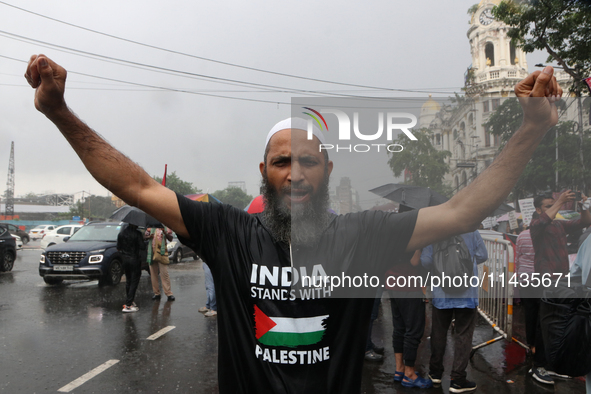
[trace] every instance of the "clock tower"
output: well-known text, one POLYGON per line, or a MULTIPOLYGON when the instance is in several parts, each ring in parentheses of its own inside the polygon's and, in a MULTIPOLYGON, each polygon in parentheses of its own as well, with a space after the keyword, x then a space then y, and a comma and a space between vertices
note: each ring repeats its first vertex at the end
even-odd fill
POLYGON ((512 40, 507 36, 508 26, 501 22, 495 20, 492 14, 492 8, 500 2, 500 0, 481 0, 471 16, 470 27, 467 33, 470 44, 472 63, 466 74, 466 94, 471 97, 489 97, 494 96, 506 97, 510 95, 516 83, 527 76, 527 62, 525 53, 510 41, 512 40))

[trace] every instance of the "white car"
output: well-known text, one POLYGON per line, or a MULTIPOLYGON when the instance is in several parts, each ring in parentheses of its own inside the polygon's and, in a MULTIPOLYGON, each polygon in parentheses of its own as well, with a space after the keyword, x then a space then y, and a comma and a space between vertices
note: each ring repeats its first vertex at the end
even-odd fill
POLYGON ((22 249, 23 245, 23 241, 22 240, 19 236, 15 235, 12 235, 12 236, 15 240, 16 245, 16 249, 18 250, 22 249))
POLYGON ((63 243, 65 237, 70 237, 79 230, 83 225, 73 224, 71 225, 66 225, 60 226, 51 231, 45 233, 42 239, 40 244, 41 248, 45 249, 50 246, 56 244, 63 243))
POLYGON ((52 225, 39 225, 29 231, 29 236, 31 240, 35 240, 40 239, 49 231, 53 230, 58 226, 52 225))

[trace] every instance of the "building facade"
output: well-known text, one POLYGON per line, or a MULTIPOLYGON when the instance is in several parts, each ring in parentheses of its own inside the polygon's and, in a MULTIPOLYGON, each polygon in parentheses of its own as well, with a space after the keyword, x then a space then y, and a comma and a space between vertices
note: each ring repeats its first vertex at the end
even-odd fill
MULTIPOLYGON (((501 0, 482 0, 472 14, 467 35, 469 41, 472 63, 465 73, 465 96, 457 96, 453 104, 440 104, 430 97, 423 105, 419 119, 419 127, 429 129, 432 133, 432 143, 437 150, 449 150, 452 155, 447 160, 451 171, 446 175, 445 180, 456 192, 466 186, 491 163, 498 152, 500 143, 499 137, 490 134, 483 125, 495 109, 507 98, 514 97, 514 86, 529 74, 526 55, 522 50, 513 44, 507 34, 509 27, 503 23, 494 19, 492 9, 501 0)), ((564 89, 568 83, 570 77, 558 69, 555 74, 564 89)))

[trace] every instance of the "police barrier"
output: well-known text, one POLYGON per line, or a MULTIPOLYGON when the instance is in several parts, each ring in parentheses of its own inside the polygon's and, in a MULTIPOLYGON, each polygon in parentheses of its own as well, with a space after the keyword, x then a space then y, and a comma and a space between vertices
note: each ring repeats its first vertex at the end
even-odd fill
POLYGON ((472 347, 471 358, 477 349, 487 346, 503 339, 512 340, 528 350, 528 346, 519 341, 512 336, 514 287, 510 280, 515 271, 514 249, 509 241, 494 236, 482 235, 488 254, 488 261, 478 266, 479 277, 484 279, 479 289, 479 303, 478 312, 492 327, 500 336, 472 347))

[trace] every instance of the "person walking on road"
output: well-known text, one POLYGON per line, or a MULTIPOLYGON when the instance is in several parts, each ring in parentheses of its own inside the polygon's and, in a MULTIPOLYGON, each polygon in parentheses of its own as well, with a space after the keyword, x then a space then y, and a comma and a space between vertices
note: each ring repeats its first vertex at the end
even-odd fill
MULTIPOLYGON (((472 349, 472 339, 477 317, 477 312, 476 308, 479 304, 477 286, 470 286, 461 293, 452 295, 448 294, 439 285, 433 288, 432 311, 431 354, 429 369, 429 376, 433 383, 440 384, 444 370, 443 362, 446 349, 448 329, 454 319, 454 353, 449 391, 453 393, 461 393, 476 390, 476 383, 468 380, 466 370, 472 349)), ((478 270, 477 265, 485 262, 489 258, 483 239, 478 231, 474 231, 461 235, 469 251, 473 263, 472 272, 468 273, 468 277, 478 276, 478 270)), ((424 267, 431 270, 434 262, 434 245, 430 245, 424 248, 421 257, 421 262, 424 267)))
POLYGON ((425 329, 425 310, 424 295, 421 288, 421 282, 412 278, 423 277, 424 268, 420 264, 421 251, 417 250, 412 254, 405 254, 401 261, 386 273, 392 286, 386 285, 389 293, 392 316, 393 330, 392 340, 395 355, 396 367, 393 381, 400 383, 405 387, 427 388, 432 387, 432 381, 417 374, 415 366, 418 348, 425 329))
MULTIPOLYGON (((556 216, 563 205, 574 200, 576 195, 570 190, 566 190, 555 200, 549 195, 537 196, 534 200, 534 205, 538 217, 530 222, 530 233, 535 253, 534 260, 535 274, 541 279, 545 275, 561 274, 566 275, 569 271, 569 261, 567 243, 567 234, 579 232, 586 226, 591 225, 591 215, 588 210, 582 210, 580 218, 573 220, 556 220, 556 216)), ((539 312, 542 294, 541 288, 533 286, 533 280, 530 286, 522 286, 522 291, 525 290, 533 302, 532 312, 536 314, 535 320, 536 324, 534 341, 535 349, 533 360, 533 367, 530 372, 535 380, 541 383, 550 385, 555 383, 553 377, 569 378, 564 375, 559 375, 553 372, 554 367, 548 364, 541 326, 539 312)), ((587 198, 583 196, 583 204, 587 198)))
POLYGON ((217 315, 217 307, 215 291, 215 287, 212 274, 210 269, 207 264, 203 261, 203 266, 205 277, 205 285, 206 289, 207 297, 206 305, 198 309, 199 312, 204 314, 205 317, 213 317, 217 315))
POLYGON ((126 278, 126 302, 123 306, 123 312, 137 312, 139 309, 134 301, 135 296, 141 275, 141 269, 140 252, 146 248, 142 234, 138 231, 138 227, 133 224, 129 224, 118 234, 117 241, 117 249, 121 256, 122 261, 126 278))

